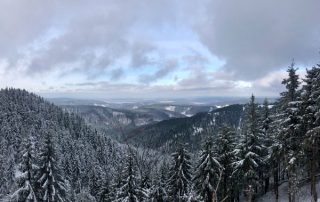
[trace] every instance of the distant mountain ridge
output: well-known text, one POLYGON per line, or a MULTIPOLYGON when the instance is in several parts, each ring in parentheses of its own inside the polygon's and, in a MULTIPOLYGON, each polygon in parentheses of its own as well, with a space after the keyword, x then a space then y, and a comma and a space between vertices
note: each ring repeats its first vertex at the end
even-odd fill
POLYGON ((124 134, 129 130, 145 125, 151 124, 165 120, 176 118, 190 117, 199 112, 208 112, 216 108, 213 106, 201 106, 179 105, 156 104, 152 104, 152 105, 134 106, 129 109, 121 109, 95 105, 60 105, 63 109, 71 113, 75 113, 83 117, 87 124, 88 124, 100 131, 101 131, 118 140, 122 139, 124 134))
POLYGON ((166 120, 153 124, 142 126, 127 132, 126 135, 126 141, 147 147, 154 148, 161 148, 165 149, 169 148, 175 144, 175 142, 183 142, 189 144, 189 146, 196 149, 199 148, 201 141, 210 135, 214 136, 224 124, 238 128, 240 124, 241 120, 244 115, 244 105, 236 104, 212 110, 211 112, 205 112, 199 113, 191 117, 177 118, 166 120))

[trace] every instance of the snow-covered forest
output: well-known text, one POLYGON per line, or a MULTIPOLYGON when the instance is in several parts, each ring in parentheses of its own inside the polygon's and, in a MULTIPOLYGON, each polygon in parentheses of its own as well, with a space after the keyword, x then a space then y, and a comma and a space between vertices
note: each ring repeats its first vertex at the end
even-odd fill
POLYGON ((245 115, 238 127, 225 124, 219 128, 217 133, 207 133, 202 138, 200 149, 192 149, 186 144, 177 141, 170 149, 176 152, 170 153, 156 149, 134 146, 118 142, 88 126, 80 116, 67 112, 36 95, 23 90, 6 88, 0 91, 0 195, 1 201, 48 201, 97 201, 101 202, 114 201, 132 202, 145 201, 155 202, 170 201, 202 201, 206 202, 259 201, 266 193, 271 201, 281 198, 291 202, 300 201, 298 192, 303 187, 310 200, 317 201, 318 197, 317 188, 320 158, 319 152, 320 110, 320 65, 306 70, 306 76, 302 79, 297 74, 293 63, 287 70, 288 76, 282 83, 285 87, 276 103, 268 103, 267 98, 262 105, 256 104, 254 94, 244 107, 245 115), (286 190, 278 191, 285 184, 286 190))

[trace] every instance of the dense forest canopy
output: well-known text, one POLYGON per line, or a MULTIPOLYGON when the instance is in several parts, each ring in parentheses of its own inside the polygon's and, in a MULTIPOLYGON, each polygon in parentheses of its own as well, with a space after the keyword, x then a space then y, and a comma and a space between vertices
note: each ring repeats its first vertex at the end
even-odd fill
POLYGON ((227 202, 247 200, 255 201, 268 192, 274 192, 276 200, 279 196, 279 188, 281 184, 288 183, 287 197, 290 202, 299 201, 298 189, 306 183, 310 185, 310 196, 315 202, 318 198, 317 187, 320 158, 319 152, 320 106, 320 65, 307 69, 305 78, 300 79, 293 64, 288 67, 288 77, 281 82, 285 87, 276 103, 269 103, 267 99, 262 104, 257 104, 253 94, 246 105, 234 105, 214 110, 209 113, 199 113, 189 118, 176 118, 146 125, 134 130, 120 143, 112 139, 105 133, 87 125, 83 118, 76 114, 64 110, 25 90, 8 88, 0 90, 0 197, 2 201, 102 201, 126 201, 130 202, 143 201, 181 201, 227 202))

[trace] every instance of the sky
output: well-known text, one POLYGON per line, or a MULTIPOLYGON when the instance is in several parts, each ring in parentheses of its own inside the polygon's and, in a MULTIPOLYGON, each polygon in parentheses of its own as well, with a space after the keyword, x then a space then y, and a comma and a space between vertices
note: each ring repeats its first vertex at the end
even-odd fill
POLYGON ((299 69, 298 73, 303 76, 304 70, 320 62, 320 22, 320 0, 270 0, 266 1, 246 0, 239 1, 211 0, 57 0, 0 0, 0 88, 8 87, 23 88, 47 97, 114 98, 187 98, 206 96, 250 96, 253 92, 256 96, 275 97, 284 89, 280 82, 286 75, 286 69, 293 59, 299 69))

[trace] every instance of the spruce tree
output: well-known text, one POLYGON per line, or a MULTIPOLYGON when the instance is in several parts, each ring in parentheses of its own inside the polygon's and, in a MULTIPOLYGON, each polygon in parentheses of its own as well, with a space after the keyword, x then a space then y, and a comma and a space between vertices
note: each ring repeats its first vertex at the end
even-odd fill
POLYGON ((287 70, 288 74, 288 78, 283 80, 282 84, 284 84, 287 90, 281 94, 280 102, 283 113, 282 120, 280 124, 281 129, 278 137, 281 147, 284 160, 285 168, 287 172, 288 178, 288 194, 289 202, 295 202, 295 194, 297 191, 297 186, 298 182, 297 175, 298 160, 298 156, 301 151, 300 145, 302 134, 302 129, 301 104, 300 97, 298 89, 300 83, 299 81, 299 77, 296 72, 298 70, 294 67, 294 63, 292 63, 287 70))
POLYGON ((34 163, 34 154, 33 152, 31 140, 28 139, 23 142, 23 148, 21 162, 19 166, 19 171, 20 171, 16 181, 17 183, 18 188, 13 194, 11 198, 20 202, 36 202, 37 200, 36 195, 34 189, 34 172, 36 168, 36 166, 34 163))
POLYGON ((319 108, 320 100, 320 69, 318 64, 318 67, 314 67, 307 71, 306 77, 304 80, 305 85, 302 88, 302 96, 301 94, 302 101, 301 105, 302 105, 303 116, 302 117, 303 124, 302 125, 303 129, 303 133, 305 133, 303 144, 304 146, 304 152, 306 157, 306 161, 308 165, 308 173, 311 180, 311 194, 315 202, 317 199, 316 178, 316 174, 318 167, 317 157, 319 153, 318 150, 319 143, 320 123, 319 115, 320 107, 319 108))
POLYGON ((259 127, 261 128, 262 136, 261 140, 263 145, 265 146, 262 151, 265 158, 264 160, 264 164, 262 172, 263 183, 264 193, 268 192, 269 186, 270 170, 271 162, 270 155, 273 142, 273 138, 271 137, 271 133, 270 129, 272 121, 270 115, 269 107, 269 103, 267 99, 265 99, 261 111, 262 115, 259 120, 259 127))
POLYGON ((139 202, 139 188, 137 187, 136 168, 134 164, 133 158, 131 153, 129 153, 127 157, 127 160, 126 165, 123 171, 123 176, 124 180, 123 184, 117 191, 117 195, 115 201, 124 202, 139 202))
POLYGON ((163 162, 159 170, 159 172, 156 176, 156 179, 154 180, 154 184, 151 189, 151 191, 149 195, 149 201, 154 202, 163 202, 168 201, 168 190, 167 185, 169 168, 166 162, 163 162))
POLYGON ((261 132, 258 127, 258 123, 255 100, 255 98, 252 94, 250 101, 248 105, 247 114, 247 123, 243 132, 243 136, 242 141, 240 145, 240 153, 238 161, 235 162, 234 165, 235 172, 240 176, 242 176, 242 180, 244 185, 244 188, 248 194, 248 198, 253 198, 253 194, 258 191, 257 190, 260 185, 259 180, 261 168, 264 164, 264 158, 263 153, 264 149, 264 145, 262 145, 262 138, 261 132))
POLYGON ((236 136, 236 133, 234 129, 230 127, 225 125, 220 130, 216 138, 216 148, 217 158, 221 165, 223 169, 223 172, 221 181, 220 186, 220 191, 221 199, 225 199, 225 201, 233 201, 235 197, 236 188, 237 184, 237 180, 236 179, 232 177, 233 169, 232 163, 236 160, 236 144, 235 140, 236 136))
POLYGON ((37 186, 36 186, 39 196, 38 196, 41 201, 48 202, 63 202, 67 201, 67 188, 65 184, 65 181, 61 173, 57 159, 55 148, 54 144, 52 140, 53 136, 49 133, 47 133, 44 142, 39 155, 39 168, 37 171, 36 180, 37 178, 37 186))
POLYGON ((111 188, 110 184, 109 179, 105 179, 104 182, 100 183, 102 184, 100 188, 99 189, 99 194, 98 192, 99 198, 98 202, 112 202, 111 188))
POLYGON ((172 201, 183 202, 187 200, 187 195, 190 189, 190 185, 192 176, 191 171, 192 166, 190 161, 191 159, 189 152, 184 148, 184 145, 180 144, 176 152, 172 154, 173 162, 172 160, 172 165, 169 172, 170 177, 168 181, 169 191, 170 198, 172 201))
POLYGON ((217 158, 217 154, 214 152, 213 141, 210 137, 204 144, 202 149, 200 152, 200 157, 199 162, 198 162, 196 167, 194 180, 195 184, 195 188, 198 194, 202 196, 203 200, 207 202, 211 202, 212 200, 217 198, 216 188, 218 185, 218 181, 220 180, 222 172, 222 167, 218 161, 217 158))

